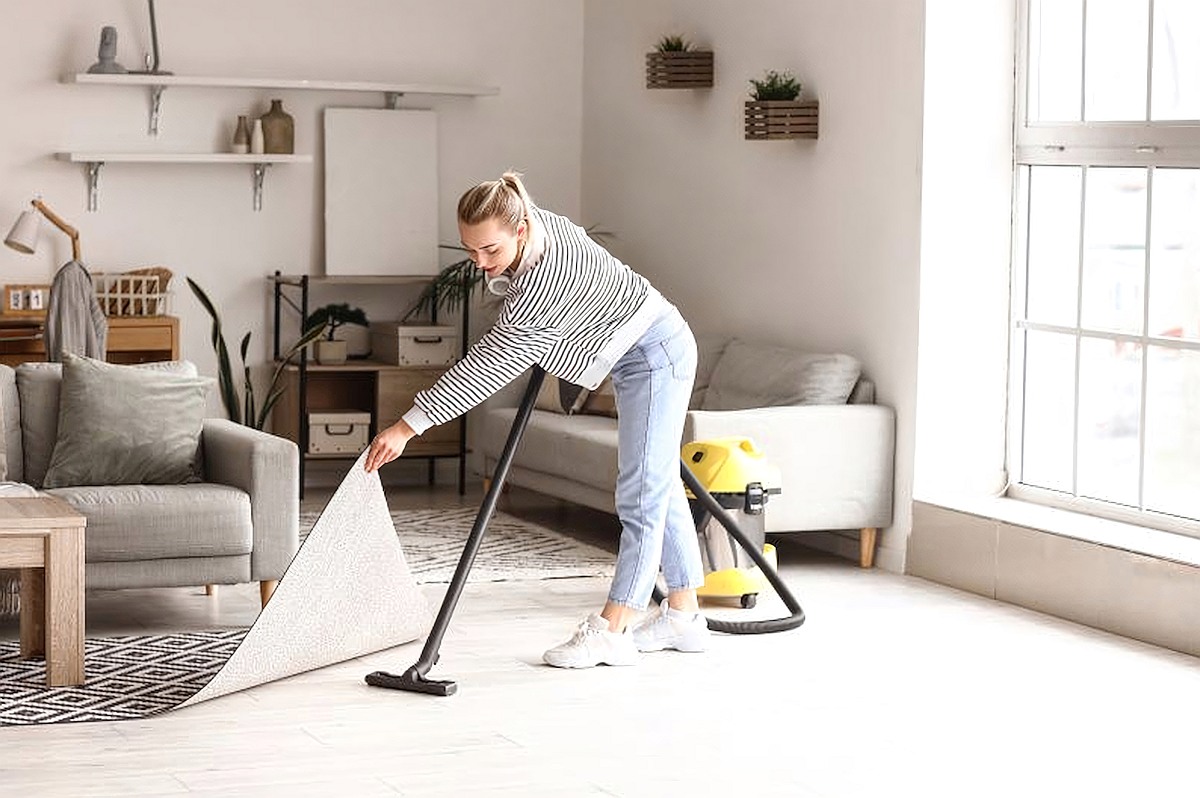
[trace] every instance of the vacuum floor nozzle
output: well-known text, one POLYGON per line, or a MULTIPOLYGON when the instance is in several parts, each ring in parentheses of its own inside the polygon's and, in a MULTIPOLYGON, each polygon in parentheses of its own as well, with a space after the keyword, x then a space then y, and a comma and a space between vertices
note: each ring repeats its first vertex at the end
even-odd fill
POLYGON ((365 677, 366 683, 371 686, 442 696, 451 696, 457 692, 457 683, 449 680, 428 680, 421 676, 414 667, 399 675, 381 671, 372 672, 365 677))

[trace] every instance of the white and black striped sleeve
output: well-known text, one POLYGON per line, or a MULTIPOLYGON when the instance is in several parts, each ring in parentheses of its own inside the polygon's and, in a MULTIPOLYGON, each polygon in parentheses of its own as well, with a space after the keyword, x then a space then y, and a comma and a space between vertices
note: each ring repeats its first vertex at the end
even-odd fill
POLYGON ((438 425, 456 418, 482 402, 518 377, 531 366, 541 361, 561 336, 558 324, 561 317, 560 304, 566 295, 560 283, 552 268, 527 275, 525 280, 514 281, 496 324, 468 350, 467 354, 428 389, 417 394, 413 404, 427 416, 432 425, 438 425))

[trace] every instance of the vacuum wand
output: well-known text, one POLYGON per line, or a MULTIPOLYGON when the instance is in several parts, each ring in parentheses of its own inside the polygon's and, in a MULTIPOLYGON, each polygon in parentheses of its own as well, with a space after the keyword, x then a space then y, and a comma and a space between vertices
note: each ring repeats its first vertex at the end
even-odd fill
POLYGON ((488 524, 493 516, 516 450, 532 413, 538 393, 545 377, 545 371, 539 366, 535 366, 495 470, 492 483, 481 506, 433 626, 428 636, 419 660, 402 674, 393 674, 382 671, 373 672, 366 676, 367 685, 444 696, 453 695, 457 690, 457 683, 449 680, 432 680, 424 678, 438 660, 440 646, 484 536, 488 524))

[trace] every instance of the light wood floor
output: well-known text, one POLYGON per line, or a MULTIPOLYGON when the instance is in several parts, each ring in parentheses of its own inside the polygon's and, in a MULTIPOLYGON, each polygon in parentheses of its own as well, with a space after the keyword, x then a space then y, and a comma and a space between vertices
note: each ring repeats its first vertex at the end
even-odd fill
MULTIPOLYGON (((349 796, 389 795, 624 796, 1196 796, 1194 724, 1200 715, 1199 661, 915 579, 856 567, 790 543, 780 545, 781 568, 807 611, 809 621, 797 631, 765 636, 720 636, 706 655, 647 654, 636 667, 564 672, 539 665, 541 653, 601 602, 607 584, 601 579, 577 579, 468 585, 432 676, 459 680, 459 695, 441 698, 371 689, 361 679, 371 669, 402 670, 417 659, 419 644, 405 646, 144 721, 0 728, 0 796, 160 795, 349 796)), ((108 592, 89 595, 89 634, 242 625, 253 617, 258 587, 223 588, 214 601, 200 589, 108 592)), ((571 510, 515 490, 508 500, 510 511, 597 540, 611 535, 614 521, 602 514, 571 510)), ((459 502, 452 490, 390 490, 392 505, 459 502)), ((439 603, 442 588, 429 586, 429 599, 439 603)))

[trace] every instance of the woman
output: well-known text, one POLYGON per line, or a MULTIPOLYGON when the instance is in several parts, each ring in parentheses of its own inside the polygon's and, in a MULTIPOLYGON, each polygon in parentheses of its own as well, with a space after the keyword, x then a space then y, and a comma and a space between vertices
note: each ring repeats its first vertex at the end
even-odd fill
POLYGON ((593 390, 611 373, 618 414, 618 468, 616 506, 622 529, 615 573, 604 608, 584 620, 569 640, 545 652, 544 661, 556 667, 635 664, 639 651, 704 651, 710 634, 698 607, 695 589, 704 583, 697 537, 679 473, 679 446, 696 367, 696 344, 690 329, 675 307, 643 278, 598 245, 577 224, 533 205, 518 174, 510 173, 467 190, 458 203, 458 225, 463 246, 490 283, 507 278, 510 282, 497 321, 441 379, 415 397, 413 408, 373 440, 364 466, 370 472, 399 456, 411 438, 461 415, 537 364, 562 379, 593 390), (668 586, 668 598, 635 627, 633 623, 649 601, 660 565, 668 586))

